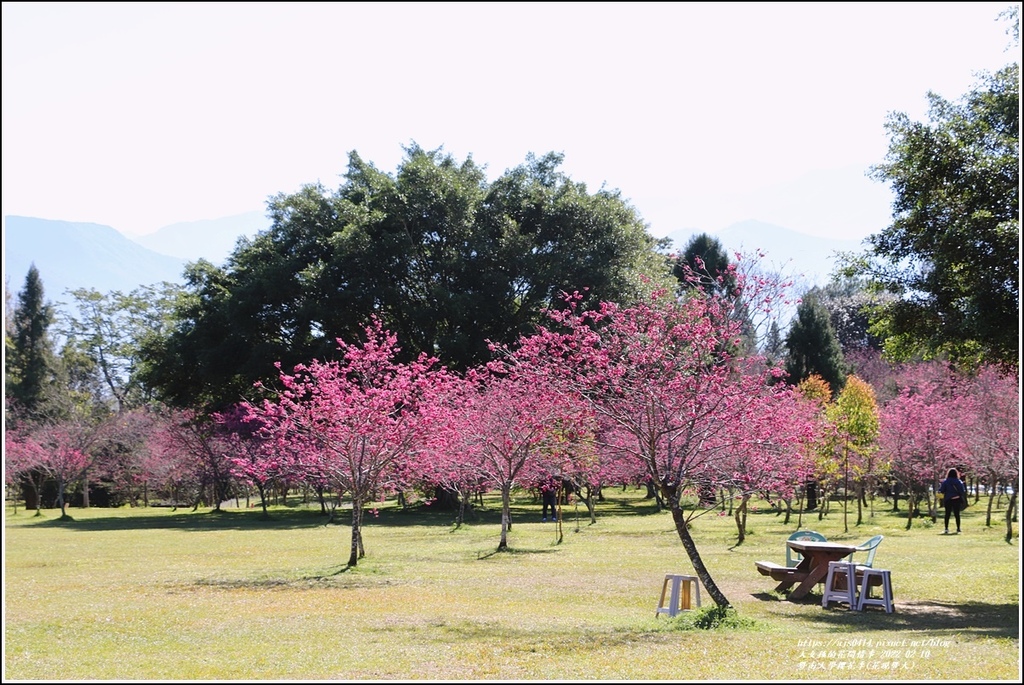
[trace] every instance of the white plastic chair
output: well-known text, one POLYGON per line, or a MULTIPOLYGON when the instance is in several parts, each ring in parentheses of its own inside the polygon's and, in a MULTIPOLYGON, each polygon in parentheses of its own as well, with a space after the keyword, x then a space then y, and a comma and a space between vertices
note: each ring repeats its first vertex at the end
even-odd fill
POLYGON ((884 535, 877 535, 870 538, 865 542, 857 546, 855 552, 850 554, 846 559, 848 563, 856 563, 857 566, 871 568, 873 565, 873 561, 879 545, 884 538, 884 535), (855 562, 854 555, 859 552, 867 552, 866 560, 862 563, 855 562))
MULTIPOLYGON (((798 530, 789 536, 788 540, 827 541, 827 538, 822 534, 812 530, 798 530)), ((786 563, 787 567, 793 567, 797 566, 803 557, 800 553, 793 550, 787 544, 786 549, 786 563)))

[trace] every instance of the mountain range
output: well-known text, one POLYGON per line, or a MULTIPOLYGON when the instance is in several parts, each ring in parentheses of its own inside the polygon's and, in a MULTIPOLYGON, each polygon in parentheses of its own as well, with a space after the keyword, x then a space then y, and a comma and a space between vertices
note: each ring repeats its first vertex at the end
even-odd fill
MULTIPOLYGON (((186 264, 202 258, 220 266, 230 254, 240 237, 252 237, 269 227, 269 220, 259 211, 224 218, 169 225, 152 234, 131 239, 110 226, 19 216, 5 216, 3 273, 5 284, 12 296, 22 289, 30 265, 35 264, 43 283, 45 298, 56 303, 67 301, 66 291, 88 287, 104 293, 115 291, 127 293, 141 286, 163 282, 183 283, 183 271, 186 264)), ((763 222, 751 220, 737 223, 719 231, 705 231, 718 239, 730 256, 735 252, 749 254, 756 249, 763 250, 762 267, 794 278, 796 291, 825 283, 834 265, 836 251, 856 251, 860 249, 859 241, 815 237, 763 222)), ((668 235, 676 249, 682 249, 698 230, 680 230, 668 235)))
POLYGON ((202 258, 220 266, 229 255, 240 237, 251 237, 270 226, 258 211, 221 219, 173 224, 151 234, 132 239, 111 227, 93 223, 71 222, 19 216, 6 216, 4 220, 4 283, 12 295, 22 289, 29 268, 33 263, 39 272, 46 299, 58 303, 68 300, 66 291, 87 287, 105 293, 117 290, 125 294, 145 285, 153 285, 164 281, 182 284, 185 265, 202 258))

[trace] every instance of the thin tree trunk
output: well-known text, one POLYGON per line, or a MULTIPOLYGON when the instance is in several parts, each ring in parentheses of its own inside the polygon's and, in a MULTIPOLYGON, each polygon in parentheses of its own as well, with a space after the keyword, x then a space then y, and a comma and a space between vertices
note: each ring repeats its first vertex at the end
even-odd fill
POLYGON ((677 502, 673 501, 671 505, 672 517, 684 548, 694 568, 696 575, 705 588, 712 599, 718 607, 730 608, 731 604, 714 581, 705 565, 689 532, 685 519, 684 513, 677 502))
POLYGON ((735 508, 734 517, 738 530, 738 537, 737 544, 742 544, 745 539, 745 529, 747 505, 750 498, 750 494, 744 493, 741 498, 740 504, 735 508))
POLYGON ((1006 535, 1005 539, 1007 543, 1011 543, 1013 538, 1013 526, 1012 526, 1014 514, 1017 504, 1017 493, 1015 487, 1014 490, 1010 496, 1006 514, 1006 535))
POLYGON ((458 501, 457 504, 457 510, 456 527, 461 527, 464 521, 466 504, 470 496, 470 493, 461 489, 457 488, 455 490, 458 501))
MULTIPOLYGON (((262 507, 263 517, 265 518, 269 518, 267 503, 266 493, 264 485, 257 483, 256 485, 258 493, 259 494, 262 507)), ((249 505, 248 489, 247 492, 247 509, 249 505)))
POLYGON ((914 516, 917 499, 914 491, 912 488, 907 496, 908 516, 908 520, 905 529, 910 530, 914 516))
POLYGON ((502 504, 500 541, 498 547, 498 551, 505 551, 508 547, 508 532, 510 525, 510 493, 508 487, 503 486, 501 490, 502 504))
POLYGON ((58 481, 58 495, 57 499, 61 512, 61 518, 66 518, 66 506, 64 494, 65 490, 65 485, 63 481, 58 481))
POLYGON ((350 556, 347 564, 349 568, 357 566, 358 559, 362 556, 361 525, 361 517, 362 501, 357 497, 353 497, 351 525, 351 537, 350 556))
POLYGON ((805 504, 804 501, 804 491, 801 489, 797 489, 797 514, 798 518, 797 525, 797 529, 800 529, 802 526, 802 515, 805 504))
POLYGON ((857 487, 857 519, 855 525, 860 526, 863 521, 863 505, 864 489, 862 484, 858 484, 857 487))
MULTIPOLYGON (((556 527, 556 544, 560 544, 563 540, 563 526, 561 508, 561 496, 556 497, 555 513, 554 515, 556 527)), ((577 530, 578 528, 578 517, 577 519, 577 530)))

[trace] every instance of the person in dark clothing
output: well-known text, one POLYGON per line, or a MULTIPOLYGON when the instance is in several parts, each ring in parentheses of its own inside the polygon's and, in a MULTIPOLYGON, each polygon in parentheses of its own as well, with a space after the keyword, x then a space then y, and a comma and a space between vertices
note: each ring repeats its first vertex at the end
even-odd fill
POLYGON ((542 502, 542 523, 548 520, 548 510, 550 507, 550 517, 551 521, 557 521, 556 504, 556 491, 555 486, 551 483, 546 483, 541 486, 542 502))
POLYGON ((943 504, 945 511, 945 534, 949 534, 949 522, 951 513, 955 516, 956 534, 961 534, 961 512, 962 498, 966 497, 966 487, 955 468, 950 468, 945 479, 941 482, 938 490, 943 496, 943 504))

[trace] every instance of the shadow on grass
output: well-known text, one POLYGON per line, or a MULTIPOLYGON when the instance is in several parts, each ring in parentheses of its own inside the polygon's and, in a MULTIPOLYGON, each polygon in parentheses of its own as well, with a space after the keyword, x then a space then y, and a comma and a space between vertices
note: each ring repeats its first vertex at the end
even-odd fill
POLYGON ((354 568, 345 564, 326 569, 322 572, 293 577, 237 578, 212 578, 198 579, 187 583, 175 584, 178 588, 186 591, 191 589, 236 590, 297 590, 320 589, 344 589, 383 584, 376 579, 369 579, 364 576, 346 580, 343 586, 331 582, 342 577, 354 568))
POLYGON ((294 510, 278 509, 265 516, 260 509, 226 509, 218 510, 202 509, 195 511, 188 509, 173 513, 145 514, 133 513, 129 516, 103 516, 95 518, 74 518, 67 516, 62 518, 27 521, 33 526, 92 532, 155 529, 200 530, 223 530, 280 529, 303 528, 326 523, 327 516, 315 510, 294 510))
MULTIPOLYGON (((136 508, 128 515, 101 515, 75 518, 69 515, 53 518, 31 514, 23 522, 31 526, 89 532, 163 529, 197 531, 248 530, 288 530, 330 525, 346 528, 351 525, 351 509, 338 509, 332 518, 317 508, 297 508, 274 506, 267 515, 259 508, 224 508, 217 510, 204 508, 194 511, 190 508, 181 508, 176 511, 136 508)), ((421 526, 454 527, 456 522, 456 512, 420 504, 415 504, 405 508, 390 506, 374 509, 368 506, 364 512, 362 522, 364 530, 382 526, 391 528, 421 526)), ((501 507, 476 508, 465 514, 462 527, 485 526, 501 526, 501 507)), ((511 512, 513 527, 540 522, 539 505, 512 506, 511 512)), ((563 525, 571 525, 563 517, 563 525)))
POLYGON ((496 549, 489 552, 481 552, 477 554, 477 560, 485 560, 493 557, 514 556, 530 556, 540 554, 550 554, 558 551, 555 549, 539 549, 535 548, 531 549, 519 548, 508 548, 500 550, 496 549))
MULTIPOLYGON (((794 604, 804 605, 818 610, 799 615, 789 614, 789 618, 837 631, 852 630, 876 630, 941 631, 958 632, 987 637, 1019 639, 1019 627, 1020 610, 1018 604, 992 604, 977 602, 931 601, 894 602, 895 611, 889 615, 880 607, 866 607, 864 611, 851 611, 843 604, 822 608, 820 595, 812 593, 802 600, 793 601, 794 604)), ((760 592, 752 596, 763 601, 790 602, 785 596, 775 592, 760 592)))

